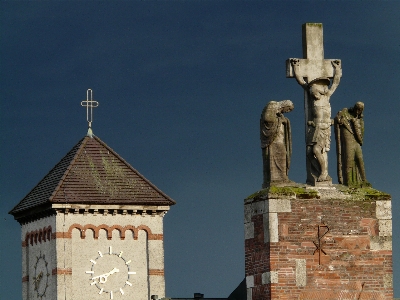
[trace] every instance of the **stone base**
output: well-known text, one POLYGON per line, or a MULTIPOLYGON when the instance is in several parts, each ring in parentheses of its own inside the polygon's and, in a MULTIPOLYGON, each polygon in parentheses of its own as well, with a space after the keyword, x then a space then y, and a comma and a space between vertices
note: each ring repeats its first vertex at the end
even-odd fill
POLYGON ((393 299, 392 274, 392 240, 391 217, 391 196, 371 188, 350 189, 341 185, 312 186, 293 184, 289 186, 272 186, 257 192, 245 199, 245 253, 247 300, 286 299, 289 294, 291 299, 321 299, 321 292, 326 294, 323 299, 340 299, 346 293, 350 293, 346 299, 393 299))
POLYGON ((297 186, 299 184, 290 180, 285 180, 287 181, 276 181, 264 183, 263 182, 262 189, 266 189, 272 186, 281 187, 293 186, 297 186))
POLYGON ((325 186, 332 186, 332 179, 328 174, 328 180, 323 181, 319 181, 316 179, 318 178, 313 175, 311 176, 309 176, 308 180, 307 178, 307 183, 308 185, 320 187, 325 186))

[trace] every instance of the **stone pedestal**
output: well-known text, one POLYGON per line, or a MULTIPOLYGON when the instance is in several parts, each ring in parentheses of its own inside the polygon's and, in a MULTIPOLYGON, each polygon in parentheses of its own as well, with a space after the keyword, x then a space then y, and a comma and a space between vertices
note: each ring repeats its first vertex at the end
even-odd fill
POLYGON ((371 188, 359 189, 352 189, 339 185, 324 187, 314 187, 303 185, 295 185, 287 187, 271 187, 260 191, 245 199, 245 255, 247 300, 283 299, 393 299, 392 258, 392 220, 390 195, 383 193, 371 188))

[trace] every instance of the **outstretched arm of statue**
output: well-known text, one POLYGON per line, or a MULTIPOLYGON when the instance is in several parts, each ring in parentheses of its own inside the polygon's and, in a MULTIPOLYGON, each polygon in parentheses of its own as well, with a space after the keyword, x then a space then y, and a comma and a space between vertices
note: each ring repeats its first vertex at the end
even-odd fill
POLYGON ((298 70, 300 66, 300 62, 299 59, 291 59, 290 62, 293 68, 293 71, 296 79, 299 84, 300 85, 304 88, 307 88, 308 86, 303 77, 300 76, 298 70))
POLYGON ((332 61, 332 64, 335 69, 335 73, 334 75, 333 82, 327 94, 328 94, 328 96, 332 95, 338 86, 339 85, 342 74, 341 61, 339 60, 334 60, 336 61, 332 61))

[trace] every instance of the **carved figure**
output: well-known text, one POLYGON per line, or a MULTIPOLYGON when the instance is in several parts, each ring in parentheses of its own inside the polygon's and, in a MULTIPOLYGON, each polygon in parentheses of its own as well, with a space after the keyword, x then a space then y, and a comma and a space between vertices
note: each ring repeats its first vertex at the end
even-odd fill
POLYGON ((288 175, 292 150, 290 122, 283 114, 292 111, 294 107, 293 103, 289 100, 284 100, 279 102, 271 101, 265 106, 262 112, 260 120, 260 134, 263 162, 263 188, 270 186, 271 183, 280 183, 289 182, 288 175))
POLYGON ((358 102, 351 108, 345 108, 338 112, 335 118, 335 131, 337 156, 338 178, 339 183, 344 185, 356 187, 371 186, 371 185, 366 179, 365 169, 361 147, 363 143, 364 127, 363 113, 364 107, 364 102, 358 102))
POLYGON ((297 82, 307 91, 309 101, 308 110, 306 113, 307 120, 306 141, 307 167, 309 172, 320 182, 327 181, 331 181, 331 177, 328 174, 328 161, 327 152, 330 150, 331 132, 330 128, 333 123, 331 116, 330 98, 338 86, 342 75, 341 64, 339 60, 332 61, 335 72, 331 87, 329 87, 331 82, 329 78, 325 77, 316 78, 308 83, 302 77, 298 75, 299 59, 292 59, 291 62, 297 82))

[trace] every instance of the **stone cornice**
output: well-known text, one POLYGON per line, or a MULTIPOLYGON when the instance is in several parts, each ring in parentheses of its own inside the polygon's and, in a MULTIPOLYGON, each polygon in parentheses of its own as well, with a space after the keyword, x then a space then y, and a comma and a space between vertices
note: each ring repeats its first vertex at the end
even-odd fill
POLYGON ((52 208, 58 213, 70 214, 97 215, 139 215, 144 216, 148 215, 153 216, 160 216, 162 217, 169 211, 170 207, 168 206, 158 206, 136 205, 103 205, 93 204, 95 205, 87 204, 52 204, 52 208))

